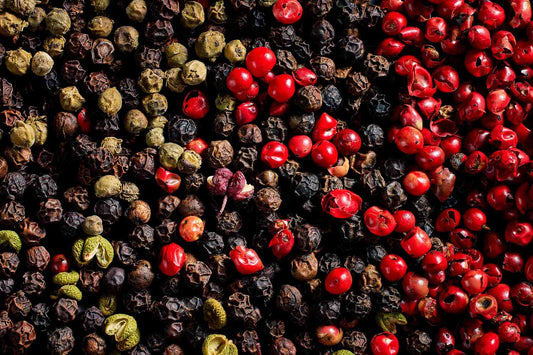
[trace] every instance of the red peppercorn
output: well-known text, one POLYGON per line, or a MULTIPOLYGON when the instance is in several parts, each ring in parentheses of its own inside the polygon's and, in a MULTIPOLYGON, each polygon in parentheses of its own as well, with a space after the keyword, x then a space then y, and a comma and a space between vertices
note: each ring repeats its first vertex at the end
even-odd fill
POLYGON ((385 39, 380 42, 375 50, 375 53, 389 59, 395 58, 400 55, 404 48, 405 48, 405 44, 394 38, 389 37, 385 39))
POLYGON ((399 211, 395 211, 393 215, 397 225, 394 232, 403 233, 410 231, 415 225, 416 223, 416 218, 413 213, 407 210, 397 210, 399 211))
POLYGON ((514 53, 514 48, 517 44, 516 40, 514 36, 511 32, 505 31, 498 31, 492 36, 491 50, 493 57, 499 60, 506 60, 512 57, 514 53))
POLYGON ((192 90, 185 96, 182 109, 184 114, 188 117, 197 120, 203 118, 208 113, 210 108, 209 104, 209 100, 206 95, 202 92, 198 90, 192 90))
POLYGON ((243 125, 254 121, 257 117, 258 113, 258 109, 257 105, 253 102, 245 102, 238 105, 235 111, 235 117, 237 125, 243 125))
POLYGON ((450 240, 457 248, 464 249, 473 247, 477 240, 477 235, 473 233, 469 230, 464 228, 456 228, 450 232, 450 240))
POLYGON ((255 250, 247 248, 241 245, 239 245, 229 252, 229 255, 235 266, 238 272, 244 275, 252 274, 263 269, 264 267, 262 262, 255 250))
POLYGON ((439 17, 431 17, 426 23, 425 37, 429 42, 437 43, 441 41, 446 37, 447 33, 447 22, 443 18, 439 17))
POLYGON ((380 263, 380 270, 383 275, 388 281, 395 282, 401 280, 405 275, 407 271, 407 265, 404 259, 398 255, 392 254, 388 254, 383 257, 380 263))
POLYGON ((491 332, 487 332, 477 340, 474 346, 476 355, 492 355, 496 354, 500 344, 500 340, 497 333, 491 332))
POLYGON ((159 167, 156 171, 155 178, 156 182, 161 189, 170 194, 174 193, 180 187, 181 181, 181 177, 177 174, 168 171, 162 167, 159 167))
POLYGON ((389 332, 383 332, 385 333, 380 333, 374 336, 371 341, 370 346, 373 355, 394 355, 398 354, 400 349, 398 340, 395 335, 389 332))
POLYGON ((452 332, 448 328, 444 327, 440 327, 437 332, 435 339, 435 347, 439 355, 451 354, 449 352, 454 349, 455 345, 455 338, 452 332))
POLYGON ((498 326, 498 334, 501 342, 508 343, 514 343, 520 340, 520 336, 521 332, 519 326, 514 323, 507 321, 505 322, 504 322, 498 326))
POLYGON ((502 272, 498 266, 494 264, 485 264, 482 269, 488 276, 488 286, 490 287, 494 287, 500 283, 502 279, 502 272))
POLYGON ((316 335, 319 343, 326 346, 332 346, 336 345, 341 342, 343 336, 343 332, 342 328, 339 328, 333 325, 323 325, 316 328, 316 335))
POLYGON ((324 168, 328 168, 333 166, 337 162, 338 158, 338 154, 337 149, 334 144, 326 140, 321 140, 314 144, 312 148, 311 155, 313 162, 318 166, 324 168))
POLYGON ((533 228, 531 224, 527 222, 512 221, 512 222, 508 224, 505 230, 505 238, 507 242, 515 244, 523 247, 529 244, 533 238, 533 228))
POLYGON ((295 84, 293 79, 291 75, 287 74, 282 74, 274 77, 270 82, 268 88, 268 93, 271 98, 278 102, 285 102, 289 100, 293 96, 295 92, 295 84))
POLYGON ((70 268, 70 263, 67 257, 63 254, 57 254, 53 256, 53 257, 50 264, 50 269, 53 274, 57 274, 61 272, 67 272, 70 268))
POLYGON ((484 1, 481 5, 478 11, 477 16, 478 20, 484 24, 489 30, 493 30, 499 28, 505 21, 505 12, 503 8, 499 5, 491 1, 484 1))
POLYGON ((437 146, 426 145, 421 148, 417 153, 415 157, 416 162, 420 168, 426 171, 430 171, 444 164, 446 158, 445 153, 443 149, 437 146))
POLYGON ((247 54, 245 63, 247 68, 252 75, 256 77, 263 77, 269 73, 274 67, 276 63, 276 57, 274 52, 270 49, 266 47, 256 47, 247 54))
POLYGON ((490 31, 484 26, 477 25, 470 28, 468 32, 468 39, 470 44, 473 48, 481 50, 489 48, 491 45, 491 38, 490 31))
POLYGON ((204 231, 204 223, 202 219, 196 216, 187 216, 180 222, 179 229, 179 234, 185 241, 189 242, 193 242, 198 240, 204 231))
POLYGON ((303 11, 302 7, 299 1, 295 0, 278 0, 272 7, 273 14, 277 21, 281 23, 286 25, 296 23, 302 17, 303 11))
POLYGON ((328 193, 322 198, 321 203, 322 210, 327 213, 336 218, 349 218, 356 214, 360 209, 362 204, 362 200, 360 196, 349 190, 341 189, 336 189, 328 193))
POLYGON ((288 143, 288 147, 291 152, 295 157, 299 158, 303 158, 310 154, 312 149, 313 144, 311 138, 305 135, 298 135, 291 137, 288 143))
POLYGON ((202 155, 207 151, 208 145, 206 141, 201 138, 197 137, 192 140, 186 145, 186 149, 194 151, 199 154, 202 155))
POLYGON ((317 81, 317 75, 311 70, 305 67, 300 67, 292 73, 293 77, 295 81, 298 85, 303 86, 315 85, 317 81))
POLYGON ((444 138, 441 142, 440 145, 445 154, 445 159, 448 159, 454 154, 461 152, 462 146, 462 141, 460 137, 454 136, 444 138))
POLYGON ((460 288, 456 286, 451 285, 444 288, 444 290, 440 293, 439 298, 439 305, 442 310, 448 313, 455 314, 460 314, 465 312, 467 308, 469 303, 469 299, 466 293, 460 288))
POLYGON ((410 71, 411 71, 412 67, 416 64, 420 65, 421 64, 420 60, 416 57, 411 55, 404 55, 396 60, 395 63, 395 70, 397 74, 403 76, 407 76, 410 71))
POLYGON ((337 133, 337 120, 328 114, 326 113, 322 113, 319 118, 316 122, 313 129, 312 134, 313 141, 317 142, 321 140, 331 140, 337 133))
POLYGON ((397 225, 396 221, 393 215, 387 210, 385 210, 376 206, 372 206, 365 211, 363 217, 365 225, 370 232, 375 235, 380 236, 387 236, 393 232, 397 225))
POLYGON ((478 294, 484 292, 488 285, 488 277, 484 271, 480 270, 468 270, 463 276, 461 280, 461 284, 463 288, 467 292, 472 295, 478 294))
POLYGON ((429 292, 428 284, 428 280, 424 277, 418 275, 411 271, 409 271, 404 277, 402 281, 402 287, 405 293, 409 298, 419 300, 427 296, 429 292))
POLYGON ((185 262, 186 258, 185 253, 182 247, 175 243, 170 243, 163 246, 159 254, 159 268, 161 272, 165 275, 170 276, 175 276, 180 270, 183 266, 185 262))
POLYGON ((455 253, 449 262, 448 273, 452 277, 464 275, 470 268, 471 259, 470 256, 465 253, 455 253))
POLYGON ((484 212, 478 208, 468 208, 463 214, 463 222, 464 226, 472 231, 481 231, 485 226, 487 222, 487 218, 484 212))
POLYGON ((395 11, 390 12, 386 13, 382 20, 381 28, 384 33, 389 36, 394 36, 398 35, 403 28, 407 26, 407 18, 402 13, 395 11))
POLYGON ((440 92, 447 93, 451 93, 457 90, 459 86, 460 82, 459 75, 457 71, 452 67, 448 65, 439 66, 434 72, 432 76, 436 87, 440 92))
POLYGON ((253 78, 251 73, 246 69, 241 67, 237 67, 232 70, 228 75, 226 81, 226 85, 228 89, 234 93, 242 92, 250 88, 253 82, 253 78))
POLYGON ((91 122, 86 108, 84 108, 78 113, 77 120, 78 124, 82 133, 90 133, 91 129, 91 122))
POLYGON ((483 249, 483 253, 486 257, 491 259, 496 258, 502 254, 506 251, 506 243, 503 236, 501 236, 497 233, 490 231, 485 235, 483 240, 484 242, 483 249))
POLYGON ((511 100, 511 98, 504 89, 496 89, 489 92, 486 98, 486 104, 487 108, 491 113, 498 114, 503 112, 509 104, 511 100))
POLYGON ((523 40, 519 40, 514 47, 514 53, 512 58, 515 63, 520 66, 528 66, 533 64, 533 43, 529 41, 523 40))
POLYGON ((488 75, 491 71, 493 67, 493 61, 486 51, 480 50, 471 49, 466 53, 464 61, 464 65, 468 72, 475 77, 482 77, 488 75))
POLYGON ((423 256, 432 248, 431 240, 424 230, 416 226, 411 231, 407 233, 401 241, 401 245, 405 252, 414 258, 418 258, 423 256))
POLYGON ((351 274, 349 270, 343 267, 338 267, 330 271, 326 277, 324 282, 326 291, 332 294, 337 295, 342 294, 348 292, 352 285, 352 278, 351 274))
POLYGON ((288 229, 282 229, 277 231, 271 240, 269 244, 273 254, 278 260, 289 254, 292 249, 294 245, 294 237, 292 232, 288 229))
POLYGON ((524 270, 524 274, 526 278, 529 282, 533 282, 533 256, 529 256, 529 257, 526 262, 524 270))
POLYGON ((512 312, 514 307, 512 301, 510 297, 510 289, 509 285, 505 284, 499 284, 494 287, 489 289, 488 293, 496 299, 498 305, 498 309, 502 311, 508 312, 512 312))
POLYGON ((424 145, 424 139, 422 134, 419 130, 415 128, 410 126, 406 126, 401 128, 394 136, 394 140, 399 150, 406 154, 416 154, 424 145))
POLYGON ((454 230, 459 224, 461 220, 460 214, 458 210, 451 208, 442 211, 438 216, 435 223, 435 227, 436 231, 441 232, 450 232, 454 230))
POLYGON ((524 261, 521 255, 521 254, 514 252, 507 252, 504 254, 504 258, 502 264, 502 269, 505 271, 513 273, 521 273, 524 265, 524 261))
POLYGON ((402 106, 402 108, 399 114, 402 126, 411 126, 421 131, 423 127, 423 120, 421 116, 417 111, 412 105, 407 105, 407 104, 402 106))
POLYGON ((435 273, 446 270, 448 266, 448 262, 445 255, 441 251, 431 250, 426 254, 422 260, 422 267, 425 272, 430 273, 435 273))
POLYGON ((334 137, 333 142, 337 148, 338 152, 343 155, 348 156, 356 154, 360 150, 362 142, 360 137, 357 132, 351 129, 345 128, 338 132, 334 137))
POLYGON ((422 65, 414 64, 408 73, 407 78, 408 91, 409 95, 413 96, 417 98, 425 98, 433 96, 437 90, 434 86, 433 81, 431 75, 428 70, 421 66, 422 65))
POLYGON ((416 196, 420 196, 424 194, 429 190, 430 186, 430 181, 428 176, 424 172, 418 171, 414 171, 407 174, 403 181, 403 185, 406 191, 410 194, 416 196))

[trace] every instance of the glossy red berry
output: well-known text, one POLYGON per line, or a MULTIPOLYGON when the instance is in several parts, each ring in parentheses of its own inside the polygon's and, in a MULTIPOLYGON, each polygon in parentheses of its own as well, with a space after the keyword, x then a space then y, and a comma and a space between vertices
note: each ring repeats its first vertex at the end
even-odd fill
POLYGON ((490 32, 485 26, 477 25, 470 28, 468 32, 468 40, 471 46, 474 48, 481 50, 489 48, 491 45, 491 37, 490 32))
POLYGON ((425 171, 431 171, 444 164, 446 157, 444 150, 437 146, 430 145, 426 145, 421 148, 415 155, 415 159, 419 167, 425 171))
POLYGON ((443 18, 439 17, 431 17, 426 23, 425 38, 429 41, 435 43, 441 42, 445 38, 447 34, 448 27, 447 23, 443 18))
POLYGON ((499 284, 487 290, 487 293, 494 297, 496 300, 498 305, 498 309, 507 312, 512 312, 514 308, 510 295, 510 289, 509 285, 505 284, 499 284))
POLYGON ((370 346, 373 355, 397 355, 400 349, 399 342, 395 335, 389 332, 381 333, 374 336, 371 341, 370 346))
POLYGON ((387 210, 385 210, 376 206, 372 206, 364 212, 364 221, 365 225, 370 232, 375 235, 380 236, 386 236, 390 234, 396 229, 397 223, 393 215, 387 210))
POLYGON ((168 171, 162 167, 159 167, 156 171, 155 178, 156 182, 161 189, 170 194, 171 194, 179 189, 181 182, 181 178, 178 174, 168 171))
POLYGON ((488 286, 488 277, 484 271, 477 269, 479 270, 470 270, 466 272, 463 276, 461 280, 461 284, 463 288, 467 292, 472 295, 478 294, 484 292, 488 286))
POLYGON ((460 80, 458 72, 452 67, 448 65, 443 65, 436 68, 432 75, 436 87, 440 92, 447 93, 451 93, 457 90, 460 84, 460 80))
POLYGON ((291 75, 287 74, 280 74, 275 77, 270 82, 268 88, 268 93, 271 98, 278 102, 285 102, 289 100, 293 96, 295 92, 295 85, 294 80, 291 75))
POLYGON ((401 245, 405 252, 409 255, 414 258, 418 258, 423 256, 432 248, 431 240, 425 231, 416 225, 412 230, 407 233, 401 241, 401 245))
POLYGON ((428 279, 419 275, 418 275, 411 271, 409 271, 404 277, 402 281, 402 287, 405 293, 410 299, 414 299, 419 300, 427 296, 429 292, 428 283, 428 279))
POLYGON ((237 67, 232 70, 228 75, 226 81, 226 85, 228 89, 234 93, 242 92, 250 88, 253 82, 253 78, 251 73, 246 69, 241 67, 237 67))
POLYGON ((512 58, 515 63, 520 66, 528 66, 533 64, 533 43, 529 41, 523 40, 519 40, 514 47, 514 54, 512 58))
POLYGON ((477 15, 477 19, 486 26, 489 30, 493 30, 498 28, 504 24, 505 20, 505 12, 503 8, 495 2, 489 1, 484 1, 481 5, 478 11, 477 15))
POLYGON ((441 141, 440 146, 443 150, 445 153, 445 158, 448 159, 454 154, 461 152, 462 146, 462 141, 460 137, 455 136, 451 136, 445 138, 441 141))
POLYGON ((507 226, 505 230, 505 239, 507 242, 515 244, 523 247, 529 245, 533 238, 533 228, 531 224, 527 222, 511 221, 507 226))
POLYGON ((429 177, 423 172, 419 171, 414 171, 407 174, 403 181, 403 185, 406 191, 410 194, 416 196, 420 196, 426 193, 429 189, 431 185, 429 177))
POLYGON ((236 107, 235 112, 235 117, 237 125, 242 125, 253 122, 257 118, 258 114, 258 109, 257 105, 253 102, 243 102, 236 107))
POLYGON ((320 344, 327 346, 334 346, 341 342, 343 336, 343 332, 342 328, 337 327, 333 325, 322 325, 316 328, 316 333, 317 339, 320 344))
POLYGON ((399 34, 403 28, 407 27, 407 19, 404 14, 396 11, 392 11, 387 13, 386 13, 382 20, 381 26, 383 33, 389 36, 395 36, 399 34))
POLYGON ((322 210, 333 217, 342 219, 354 216, 360 209, 362 204, 362 200, 360 196, 349 190, 343 189, 336 189, 328 193, 322 198, 321 203, 322 210))
POLYGON ((201 91, 197 90, 192 90, 185 96, 182 109, 184 114, 188 117, 193 119, 198 120, 204 117, 208 113, 210 108, 209 104, 209 100, 205 94, 201 91))
POLYGON ((453 208, 449 208, 442 211, 437 217, 435 223, 435 227, 436 231, 441 232, 450 232, 454 230, 459 224, 461 220, 461 216, 458 210, 453 208))
POLYGON ((247 54, 245 63, 247 68, 252 75, 258 78, 263 77, 269 73, 274 67, 276 63, 276 57, 274 52, 270 49, 266 47, 256 47, 247 54))
POLYGON ((180 222, 179 229, 179 234, 184 240, 188 242, 192 242, 196 241, 200 238, 204 231, 205 225, 204 221, 198 216, 187 216, 180 222))
POLYGON ((263 269, 264 267, 262 261, 254 250, 241 245, 239 245, 229 252, 229 255, 235 266, 238 272, 244 275, 252 274, 263 269))
POLYGON ((422 267, 425 272, 430 273, 435 273, 446 270, 448 266, 448 262, 443 252, 435 250, 431 250, 426 254, 422 260, 422 267))
POLYGON ((468 295, 460 288, 456 286, 451 285, 444 288, 444 290, 440 293, 439 298, 439 305, 442 310, 448 313, 456 314, 460 314, 465 312, 468 307, 469 301, 468 295))
POLYGON ((520 340, 521 331, 518 325, 512 322, 507 321, 505 322, 504 322, 498 326, 498 334, 501 342, 508 343, 514 343, 520 340))
POLYGON ((514 206, 514 198, 511 190, 509 186, 505 185, 498 185, 491 188, 487 193, 487 202, 494 210, 498 211, 502 211, 510 209, 514 206))
POLYGON ((292 73, 292 74, 295 81, 298 85, 302 86, 315 85, 317 81, 317 75, 311 70, 305 67, 301 67, 297 69, 292 73))
POLYGON ((163 246, 159 254, 159 268, 161 272, 165 275, 170 276, 174 276, 180 271, 184 264, 186 259, 185 253, 182 247, 175 243, 170 243, 163 246))
POLYGON ((358 133, 351 129, 345 128, 338 132, 334 137, 333 142, 337 148, 338 152, 344 156, 348 156, 356 154, 360 150, 362 142, 360 137, 358 133))
POLYGON ((463 214, 463 222, 464 226, 472 231, 481 231, 485 226, 487 222, 487 218, 484 212, 478 208, 468 208, 463 214))
POLYGON ((479 50, 471 49, 466 53, 464 61, 464 65, 468 72, 475 77, 482 77, 488 75, 491 71, 493 67, 493 61, 491 56, 487 52, 483 50, 479 50))
POLYGON ((202 155, 205 153, 208 148, 208 144, 207 143, 204 139, 197 137, 192 140, 186 145, 186 149, 194 151, 199 154, 202 155))
POLYGON ((262 147, 261 155, 261 159, 264 164, 273 169, 277 168, 284 164, 288 158, 288 149, 283 143, 275 141, 270 141, 262 147))
POLYGON ((299 1, 295 0, 278 0, 272 7, 273 14, 277 21, 281 23, 286 25, 295 23, 299 21, 302 16, 303 12, 302 6, 299 1))
POLYGON ((69 271, 70 267, 70 263, 67 257, 63 254, 57 254, 53 256, 53 257, 50 264, 50 269, 53 274, 57 274, 61 272, 65 272, 69 271))
POLYGON ((326 277, 324 282, 326 291, 332 294, 338 295, 343 293, 348 292, 352 285, 352 278, 351 274, 349 270, 343 267, 339 267, 330 271, 326 277))
POLYGON ((404 259, 398 255, 392 254, 388 254, 383 257, 380 263, 380 270, 384 277, 389 281, 393 282, 401 280, 405 275, 407 271, 407 265, 404 259))
POLYGON ((533 255, 527 259, 524 269, 524 274, 526 278, 529 282, 533 282, 533 255))
POLYGON ((90 133, 91 129, 91 122, 86 108, 84 108, 78 113, 77 120, 78 124, 82 133, 90 133))
POLYGON ((474 346, 475 351, 476 355, 493 355, 497 353, 500 344, 500 340, 498 334, 491 332, 487 332, 477 340, 474 346))
POLYGON ((337 132, 337 120, 325 112, 320 115, 313 128, 312 135, 313 142, 317 142, 321 140, 330 140, 336 136, 337 132))
POLYGON ((514 47, 516 46, 517 42, 514 36, 511 32, 505 31, 498 31, 492 36, 491 50, 493 57, 499 60, 506 60, 512 57, 514 53, 514 47))
POLYGON ((524 265, 524 260, 520 253, 514 252, 507 252, 504 254, 504 258, 502 264, 502 269, 508 272, 515 273, 521 273, 524 265))
POLYGON ((314 144, 312 148, 311 155, 313 162, 318 166, 324 168, 328 168, 333 166, 337 162, 338 158, 338 153, 337 149, 334 144, 326 140, 321 140, 314 144))
POLYGON ((424 145, 424 139, 421 131, 413 127, 409 126, 405 126, 400 129, 394 136, 394 140, 399 150, 406 154, 416 154, 424 145))
POLYGON ((277 231, 271 240, 269 244, 273 254, 278 260, 289 254, 292 249, 294 245, 294 237, 292 232, 288 229, 282 229, 277 231))
POLYGON ((295 157, 299 158, 303 158, 307 156, 311 153, 312 147, 313 145, 312 140, 309 136, 303 135, 298 135, 291 137, 288 143, 288 147, 291 152, 295 157))
POLYGON ((394 232, 403 233, 410 231, 415 225, 416 223, 416 218, 412 212, 407 210, 397 210, 399 211, 395 211, 393 215, 397 225, 394 232))
POLYGON ((445 327, 440 327, 437 332, 435 339, 435 346, 436 350, 439 355, 446 355, 446 354, 450 355, 449 351, 452 351, 455 347, 455 338, 452 331, 445 327))
POLYGON ((469 315, 473 318, 478 317, 482 319, 489 320, 493 318, 497 314, 498 310, 498 305, 496 299, 492 296, 488 294, 478 294, 480 295, 473 296, 469 303, 469 315))

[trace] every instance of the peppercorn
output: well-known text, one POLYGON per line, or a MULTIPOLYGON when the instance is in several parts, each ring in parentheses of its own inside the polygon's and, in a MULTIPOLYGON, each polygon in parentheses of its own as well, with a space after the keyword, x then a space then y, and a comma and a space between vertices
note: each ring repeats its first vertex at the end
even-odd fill
POLYGON ((89 355, 104 355, 106 352, 106 344, 105 340, 95 333, 92 333, 85 336, 82 341, 82 348, 83 352, 89 355))
POLYGON ((134 27, 130 26, 121 26, 116 29, 114 33, 114 42, 120 52, 128 53, 132 52, 136 50, 139 44, 139 33, 134 27))
POLYGON ((244 60, 246 56, 246 49, 240 40, 233 40, 231 41, 225 45, 224 50, 224 54, 225 58, 233 64, 237 63, 238 62, 244 61, 244 60))
POLYGON ((175 68, 183 66, 187 62, 188 58, 188 49, 182 44, 178 42, 174 42, 165 47, 165 54, 168 66, 171 68, 175 68))
POLYGON ((183 65, 181 73, 181 77, 184 83, 191 86, 198 85, 202 83, 206 80, 207 73, 207 69, 204 63, 198 60, 193 60, 188 62, 183 65))
POLYGON ((144 0, 132 0, 126 7, 125 11, 128 18, 132 21, 140 23, 143 22, 144 19, 147 13, 147 6, 144 0))
POLYGON ((6 67, 10 73, 20 76, 26 74, 30 67, 30 63, 32 59, 32 55, 28 52, 21 48, 19 48, 16 50, 6 51, 5 62, 6 67))
POLYGON ((148 116, 153 117, 160 116, 165 114, 168 108, 168 102, 166 97, 161 94, 157 93, 153 93, 146 96, 142 99, 142 106, 144 111, 148 116))
POLYGON ((121 192, 122 188, 122 184, 116 176, 112 175, 105 175, 96 182, 94 186, 94 193, 96 197, 101 198, 117 196, 121 192))
POLYGON ((207 59, 211 61, 215 61, 218 56, 222 53, 224 48, 226 44, 224 35, 220 32, 216 31, 207 31, 201 33, 198 38, 195 45, 195 50, 198 57, 203 59, 207 59))
POLYGON ((122 107, 122 97, 120 93, 116 87, 112 87, 105 90, 101 93, 98 99, 98 107, 105 113, 110 116, 114 115, 118 113, 122 107))

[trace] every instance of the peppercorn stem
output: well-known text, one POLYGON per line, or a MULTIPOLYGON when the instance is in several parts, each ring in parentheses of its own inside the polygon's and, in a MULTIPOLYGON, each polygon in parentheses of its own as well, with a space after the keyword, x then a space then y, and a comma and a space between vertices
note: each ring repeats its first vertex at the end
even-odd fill
POLYGON ((228 200, 228 196, 226 194, 223 199, 223 200, 220 210, 217 215, 217 218, 221 216, 221 215, 224 211, 228 200))

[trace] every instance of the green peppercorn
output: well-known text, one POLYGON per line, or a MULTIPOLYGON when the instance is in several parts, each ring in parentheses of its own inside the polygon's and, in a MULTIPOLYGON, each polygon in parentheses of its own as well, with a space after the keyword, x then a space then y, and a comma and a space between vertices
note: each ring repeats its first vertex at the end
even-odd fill
POLYGON ((0 12, 0 35, 7 37, 13 37, 20 34, 28 25, 28 23, 15 15, 8 12, 0 12))
POLYGON ((150 129, 155 128, 160 128, 164 129, 168 121, 166 117, 162 116, 157 116, 149 120, 148 127, 146 128, 150 129))
POLYGON ((100 146, 107 149, 114 155, 118 155, 121 153, 122 149, 122 144, 123 140, 115 137, 105 137, 101 142, 100 146))
POLYGON ((113 29, 114 21, 108 17, 104 16, 96 16, 91 19, 87 25, 87 29, 92 33, 93 37, 105 37, 109 36, 113 29))
POLYGON ((90 3, 95 12, 101 12, 105 11, 108 7, 111 1, 112 0, 90 0, 90 3))
POLYGON ((220 334, 210 334, 204 341, 202 345, 202 355, 237 355, 238 351, 234 343, 224 335, 220 334))
POLYGON ((138 327, 136 320, 131 316, 126 314, 122 314, 114 314, 110 316, 105 320, 104 325, 104 332, 110 336, 114 336, 115 341, 119 342, 124 340, 135 333, 135 331, 138 327))
POLYGON ((63 55, 66 39, 65 38, 61 36, 56 36, 58 37, 48 37, 44 40, 43 45, 43 49, 54 58, 55 58, 59 57, 63 55))
POLYGON ((221 111, 234 111, 236 106, 237 101, 235 97, 233 95, 229 94, 218 94, 215 100, 215 104, 217 109, 221 111))
POLYGON ((161 146, 161 145, 165 143, 165 140, 163 128, 156 127, 149 130, 146 135, 145 141, 147 146, 157 148, 161 146))
POLYGON ((0 250, 3 250, 7 248, 13 250, 18 254, 21 248, 21 240, 19 236, 15 231, 9 230, 0 230, 0 250))
POLYGON ((139 109, 133 109, 128 111, 124 119, 124 126, 126 131, 130 133, 135 135, 139 134, 147 129, 148 121, 146 117, 139 109))
POLYGON ((69 87, 62 88, 59 93, 59 98, 61 107, 66 111, 71 112, 75 112, 80 110, 85 102, 85 100, 78 90, 76 86, 67 86, 69 87))
POLYGON ((333 353, 332 355, 354 355, 354 353, 348 350, 342 349, 344 350, 339 350, 333 353))
POLYGON ((95 197, 100 198, 112 197, 119 195, 122 190, 122 184, 120 180, 116 176, 112 175, 104 175, 97 180, 94 186, 94 191, 95 197))
POLYGON ((35 135, 35 145, 44 145, 48 137, 48 133, 47 116, 29 116, 26 122, 33 128, 35 135))
POLYGON ((210 297, 203 305, 203 312, 204 320, 207 321, 209 328, 214 330, 218 330, 222 328, 226 325, 227 319, 226 312, 223 307, 221 303, 216 300, 210 297))
POLYGON ((7 51, 5 58, 5 64, 8 71, 15 75, 20 76, 26 74, 30 66, 32 55, 28 52, 21 48, 15 50, 7 51))
POLYGON ((147 6, 145 1, 143 0, 133 0, 127 5, 126 10, 126 14, 129 19, 134 22, 140 23, 143 22, 147 13, 147 6))
POLYGON ((122 341, 117 344, 117 350, 120 351, 124 352, 130 350, 137 345, 140 341, 141 336, 140 333, 139 329, 136 329, 134 334, 131 335, 122 341))
POLYGON ((111 295, 102 295, 98 300, 98 307, 104 316, 109 316, 113 315, 116 311, 118 304, 117 295, 113 295, 109 294, 111 295))
POLYGON ((89 262, 96 258, 96 264, 100 267, 104 269, 108 267, 113 260, 114 256, 114 251, 112 246, 110 242, 106 239, 101 236, 91 236, 86 239, 83 244, 83 248, 81 253, 81 257, 83 262, 89 262))
POLYGON ((195 1, 186 1, 183 9, 181 12, 180 21, 183 26, 187 28, 192 29, 196 28, 205 22, 205 15, 203 6, 199 3, 195 1))
POLYGON ((205 81, 207 73, 207 69, 205 64, 198 60, 193 60, 184 64, 183 69, 181 75, 184 83, 191 86, 200 84, 205 81))
POLYGON ((178 144, 169 142, 170 143, 163 143, 159 149, 159 160, 161 164, 167 169, 172 170, 177 168, 179 159, 185 150, 178 144))
POLYGON ((122 185, 122 190, 119 196, 121 199, 127 202, 132 202, 139 199, 140 195, 140 191, 138 186, 135 183, 131 182, 123 182, 122 185))
POLYGON ((99 235, 104 232, 103 231, 103 223, 102 219, 98 216, 94 215, 90 216, 88 216, 82 224, 82 228, 84 233, 90 236, 94 236, 99 235))
POLYGON ((80 266, 84 266, 85 265, 89 263, 85 261, 83 259, 83 253, 84 243, 85 243, 83 239, 79 239, 74 242, 74 243, 72 247, 72 253, 74 261, 80 266))
POLYGON ((17 14, 25 17, 30 15, 33 11, 37 2, 34 0, 7 0, 5 3, 6 7, 17 14))
POLYGON ((69 285, 75 285, 79 280, 79 274, 78 272, 73 270, 74 271, 66 272, 61 272, 53 276, 52 282, 56 285, 60 286, 69 285))
POLYGON ((178 161, 177 167, 180 173, 191 175, 192 174, 199 170, 202 164, 202 159, 200 155, 196 152, 191 150, 185 150, 181 155, 178 161))
POLYGON ((231 41, 225 46, 224 51, 224 56, 233 64, 237 63, 238 62, 244 61, 246 56, 246 49, 245 47, 240 40, 236 39, 238 40, 233 40, 231 41))
POLYGON ((115 86, 107 89, 101 93, 98 99, 98 105, 101 110, 105 113, 110 116, 114 115, 118 113, 122 107, 122 97, 120 93, 115 86))
POLYGON ((165 54, 168 66, 171 68, 181 67, 185 63, 187 62, 188 56, 188 52, 187 48, 183 45, 177 42, 173 42, 165 48, 165 54))
POLYGON ((406 317, 401 313, 397 312, 379 312, 376 316, 376 322, 381 329, 385 332, 390 332, 395 334, 397 331, 397 325, 406 325, 407 321, 406 317))
POLYGON ((81 301, 82 297, 82 293, 80 289, 77 286, 73 285, 65 285, 61 287, 60 287, 58 291, 58 296, 63 297, 65 297, 73 299, 77 301, 81 301))
POLYGON ((31 62, 31 69, 33 73, 38 76, 44 76, 52 70, 54 65, 54 61, 52 57, 46 52, 42 51, 37 51, 34 55, 31 62))
POLYGON ((142 91, 148 94, 160 92, 163 86, 164 80, 164 72, 159 69, 149 69, 144 70, 140 75, 138 80, 138 84, 142 91))
POLYGON ((35 32, 40 31, 44 29, 46 15, 46 11, 43 8, 39 7, 35 7, 34 9, 28 18, 28 25, 29 30, 35 32))
POLYGON ((218 56, 222 53, 225 46, 225 39, 224 35, 220 32, 216 31, 207 31, 202 33, 201 33, 197 40, 195 45, 195 49, 196 53, 199 58, 208 59, 211 61, 215 61, 218 56))
POLYGON ((71 21, 70 17, 68 13, 65 9, 61 8, 53 8, 50 12, 49 11, 45 20, 46 28, 52 35, 57 36, 62 36, 66 34, 70 29, 71 25, 71 21))
POLYGON ((11 142, 15 147, 24 148, 28 148, 32 147, 35 142, 35 132, 32 126, 22 121, 17 121, 15 125, 10 132, 10 138, 11 142))
POLYGON ((165 114, 168 108, 168 103, 167 98, 163 95, 159 93, 154 93, 146 96, 142 99, 142 103, 143 109, 146 114, 151 117, 158 116, 165 114))
POLYGON ((130 26, 121 26, 115 30, 114 36, 114 40, 115 44, 119 51, 127 53, 133 52, 138 47, 139 43, 139 33, 134 27, 130 26))
POLYGON ((187 86, 184 82, 182 78, 182 69, 178 67, 172 68, 166 71, 165 74, 166 83, 165 84, 166 88, 171 91, 177 93, 181 93, 185 90, 187 86))
POLYGON ((220 25, 226 23, 228 19, 224 2, 224 0, 218 0, 208 8, 208 19, 212 22, 220 25))

